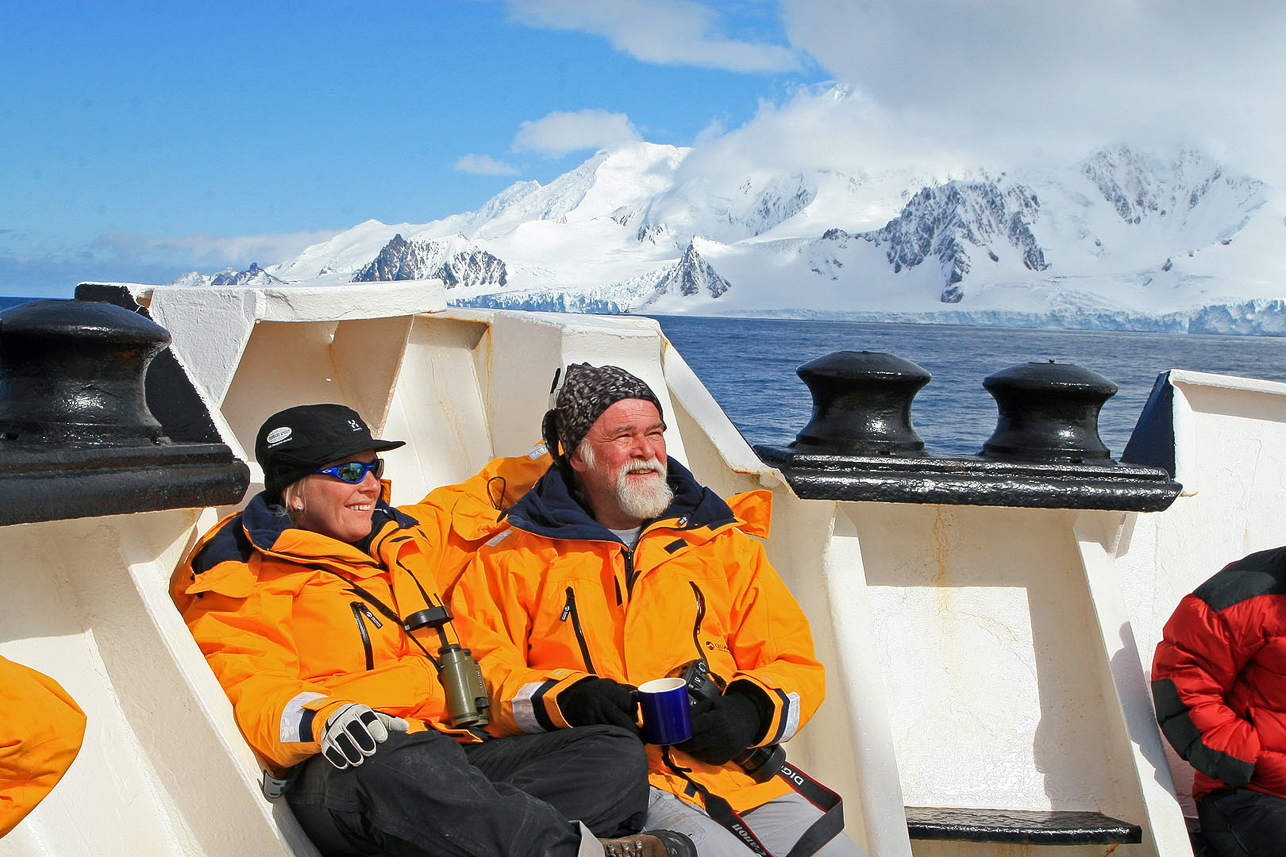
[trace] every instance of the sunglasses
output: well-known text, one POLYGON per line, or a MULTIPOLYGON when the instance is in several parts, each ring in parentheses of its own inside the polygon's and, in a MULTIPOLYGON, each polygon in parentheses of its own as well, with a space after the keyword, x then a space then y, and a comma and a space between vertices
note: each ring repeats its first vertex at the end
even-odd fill
POLYGON ((357 484, 363 481, 367 473, 373 473, 377 480, 382 476, 384 465, 383 459, 377 458, 372 462, 368 463, 357 461, 352 461, 314 471, 315 474, 322 474, 332 476, 346 483, 357 484))

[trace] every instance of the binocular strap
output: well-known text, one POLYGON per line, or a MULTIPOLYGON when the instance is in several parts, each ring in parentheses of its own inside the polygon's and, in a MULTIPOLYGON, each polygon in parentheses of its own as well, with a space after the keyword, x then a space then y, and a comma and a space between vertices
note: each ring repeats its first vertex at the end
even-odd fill
MULTIPOLYGON (((810 857, 842 831, 844 826, 842 802, 840 795, 790 764, 783 764, 777 776, 782 779, 795 791, 824 813, 805 831, 785 857, 810 857)), ((668 767, 684 779, 702 798, 706 812, 714 820, 726 828, 756 854, 762 857, 774 857, 755 835, 743 818, 728 802, 688 776, 689 771, 676 764, 671 758, 669 746, 663 746, 662 755, 668 767)))

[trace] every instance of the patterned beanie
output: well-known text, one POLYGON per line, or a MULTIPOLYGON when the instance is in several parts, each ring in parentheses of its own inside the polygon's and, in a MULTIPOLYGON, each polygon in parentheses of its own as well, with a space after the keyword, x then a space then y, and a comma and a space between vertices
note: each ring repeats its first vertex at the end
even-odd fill
POLYGON ((652 402, 663 417, 662 406, 652 389, 643 381, 620 367, 609 365, 595 368, 588 363, 570 364, 556 374, 551 389, 551 406, 544 416, 542 423, 542 436, 552 457, 561 463, 572 453, 603 412, 616 402, 627 399, 639 399, 652 402), (562 453, 557 452, 561 443, 562 453))

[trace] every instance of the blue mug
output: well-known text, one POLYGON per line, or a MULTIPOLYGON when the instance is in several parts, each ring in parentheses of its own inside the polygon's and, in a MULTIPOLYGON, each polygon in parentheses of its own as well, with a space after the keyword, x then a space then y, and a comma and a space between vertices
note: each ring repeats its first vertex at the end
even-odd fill
POLYGON ((640 684, 634 695, 638 699, 643 719, 643 736, 646 743, 661 745, 677 744, 691 738, 692 728, 689 710, 690 702, 686 683, 682 678, 674 677, 653 680, 640 684))

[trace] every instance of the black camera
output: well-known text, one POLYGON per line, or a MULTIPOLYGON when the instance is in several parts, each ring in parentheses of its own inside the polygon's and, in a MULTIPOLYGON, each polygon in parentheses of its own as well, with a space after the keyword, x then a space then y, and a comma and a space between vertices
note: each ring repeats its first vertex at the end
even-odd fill
MULTIPOLYGON (((786 751, 780 744, 775 744, 748 749, 732 760, 758 782, 770 781, 779 772, 786 759, 786 751)), ((724 683, 711 672, 705 658, 686 663, 679 673, 687 685, 691 704, 718 697, 723 693, 724 683)))

